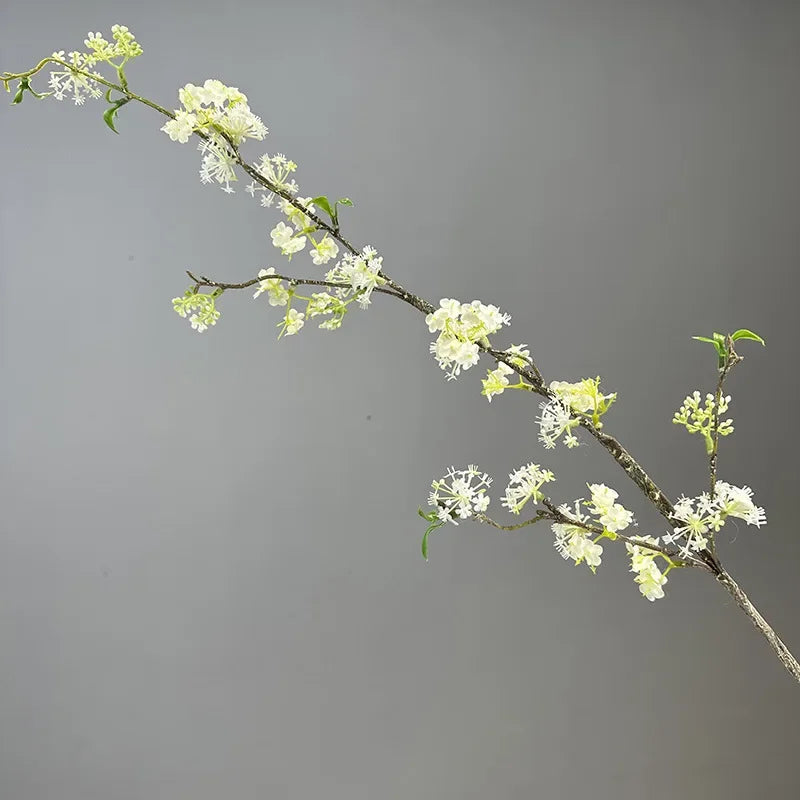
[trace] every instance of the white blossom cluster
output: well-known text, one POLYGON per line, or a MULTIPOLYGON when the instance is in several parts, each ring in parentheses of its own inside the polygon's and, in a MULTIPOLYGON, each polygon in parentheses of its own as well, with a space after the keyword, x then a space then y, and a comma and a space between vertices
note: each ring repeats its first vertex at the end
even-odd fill
POLYGON ((262 120, 251 111, 247 102, 247 97, 236 88, 227 86, 217 79, 207 79, 202 86, 187 84, 178 92, 182 108, 175 111, 175 117, 160 128, 174 141, 186 144, 193 133, 198 132, 204 137, 198 147, 203 155, 200 173, 203 183, 217 182, 228 194, 234 191, 230 184, 237 180, 235 169, 237 158, 234 148, 249 138, 260 140, 265 138, 268 131, 262 120))
POLYGON ((675 505, 673 517, 677 524, 671 533, 664 535, 663 540, 667 543, 681 542, 683 555, 702 550, 708 545, 708 531, 719 532, 728 517, 740 518, 748 524, 758 527, 766 523, 766 515, 763 508, 755 506, 752 500, 752 491, 748 486, 736 487, 722 481, 716 481, 713 498, 707 491, 695 498, 681 497, 675 505))
POLYGON ((258 276, 261 280, 253 296, 255 298, 266 292, 271 306, 287 307, 284 318, 278 325, 281 329, 279 336, 295 334, 302 328, 306 320, 323 315, 331 315, 318 326, 323 329, 334 330, 340 327, 347 308, 344 301, 325 292, 314 293, 308 298, 297 295, 295 290, 286 286, 280 278, 270 276, 275 275, 275 267, 259 270, 258 276), (293 299, 306 300, 307 304, 305 313, 289 307, 293 299))
POLYGON ((441 369, 447 371, 448 380, 456 379, 462 369, 466 370, 477 363, 479 358, 479 342, 488 347, 487 337, 510 323, 510 315, 501 312, 495 305, 486 305, 477 300, 463 304, 453 299, 445 298, 440 301, 440 307, 434 312, 426 316, 426 323, 431 333, 439 331, 439 338, 430 345, 430 351, 435 357, 441 369))
POLYGON ((536 421, 539 425, 539 439, 547 450, 555 447, 559 438, 564 435, 563 443, 569 448, 579 447, 579 442, 572 429, 579 425, 579 419, 574 416, 575 412, 579 414, 591 414, 593 422, 597 427, 602 427, 601 416, 606 413, 617 397, 616 393, 604 394, 599 391, 600 377, 584 379, 578 382, 553 381, 548 385, 554 397, 540 405, 541 413, 536 421))
POLYGON ((71 94, 71 98, 76 105, 82 105, 87 97, 96 99, 102 96, 103 92, 98 84, 85 74, 81 74, 78 70, 102 77, 92 69, 99 63, 107 62, 119 70, 132 58, 142 54, 142 48, 126 26, 112 25, 112 42, 107 41, 100 32, 89 32, 84 42, 88 52, 71 51, 66 56, 63 50, 54 52, 51 57, 68 62, 69 66, 60 70, 51 71, 49 81, 53 96, 58 100, 63 100, 67 94, 71 94), (116 58, 120 63, 115 63, 116 58))
MULTIPOLYGON (((288 177, 297 169, 297 165, 294 161, 287 159, 285 155, 279 153, 272 156, 263 154, 255 165, 257 170, 271 185, 294 195, 298 190, 298 186, 295 180, 288 177)), ((272 207, 276 195, 273 191, 253 181, 244 189, 253 197, 259 192, 261 207, 272 207)))
POLYGON ((509 482, 506 488, 504 498, 500 503, 513 514, 518 514, 530 499, 537 503, 544 497, 541 488, 545 483, 555 481, 555 476, 551 471, 540 468, 537 464, 530 463, 517 469, 509 475, 509 482))
POLYGON ((618 533, 626 529, 629 525, 634 524, 633 514, 616 501, 619 493, 603 484, 588 484, 591 494, 591 498, 587 504, 593 514, 597 517, 597 521, 604 529, 614 533, 618 533))
MULTIPOLYGON (((662 573, 655 560, 660 554, 656 551, 635 543, 626 542, 626 548, 631 557, 631 572, 636 573, 635 581, 639 586, 641 594, 652 602, 665 596, 663 588, 667 581, 666 573, 662 573)), ((654 545, 658 545, 658 538, 648 537, 636 537, 636 541, 654 545)))
POLYGON ((572 558, 576 565, 585 562, 593 572, 600 566, 603 547, 595 541, 590 538, 590 532, 582 524, 590 522, 590 517, 580 511, 581 500, 576 500, 572 509, 568 504, 563 504, 557 508, 560 512, 574 521, 570 523, 553 523, 551 527, 555 535, 554 545, 561 556, 566 559, 572 558))
POLYGON ((555 448, 559 438, 563 433, 564 437, 563 443, 569 448, 579 447, 579 441, 571 430, 580 423, 578 419, 574 418, 568 405, 558 397, 540 404, 541 415, 535 419, 539 425, 539 440, 547 450, 555 448))
POLYGON ((361 308, 365 308, 370 305, 372 291, 386 282, 381 274, 383 259, 372 246, 367 245, 357 254, 346 253, 342 258, 326 275, 326 280, 337 283, 348 284, 335 290, 338 297, 343 300, 353 297, 361 308))
POLYGON ((450 467, 443 478, 432 482, 432 490, 429 496, 428 504, 436 509, 436 515, 443 523, 448 521, 458 525, 457 519, 466 519, 486 511, 491 499, 485 492, 492 482, 492 478, 482 472, 474 465, 469 465, 467 469, 460 470, 450 467))
POLYGON ((55 98, 60 101, 64 99, 67 94, 71 94, 71 98, 76 105, 82 105, 87 97, 94 99, 101 97, 103 93, 98 84, 90 78, 76 70, 90 70, 91 64, 87 55, 78 51, 72 51, 65 55, 63 50, 54 52, 52 56, 69 63, 72 67, 50 71, 49 85, 55 98))
POLYGON ((587 501, 580 499, 576 500, 572 509, 567 503, 558 508, 561 513, 573 521, 569 523, 553 523, 551 527, 555 535, 555 547, 564 559, 571 558, 578 564, 584 561, 593 571, 600 565, 603 549, 597 540, 604 537, 612 538, 633 523, 633 514, 615 501, 619 493, 603 484, 588 484, 592 497, 587 501), (589 537, 592 531, 586 527, 589 522, 603 526, 603 532, 593 540, 589 537), (581 502, 589 513, 585 515, 581 510, 581 502), (589 514, 597 518, 593 520, 589 514))
POLYGON ((599 391, 600 377, 583 379, 575 383, 563 381, 552 381, 549 386, 550 390, 563 402, 575 411, 582 413, 603 414, 616 398, 616 393, 605 395, 599 391))
POLYGON ((199 332, 203 332, 211 326, 215 325, 220 316, 220 312, 215 308, 216 293, 207 294, 199 293, 191 289, 182 296, 172 299, 173 307, 177 314, 183 318, 188 316, 192 328, 199 332))
MULTIPOLYGON (((482 380, 483 389, 481 393, 491 402, 493 396, 501 394, 509 385, 508 376, 515 372, 506 362, 499 361, 496 368, 487 371, 487 377, 482 380)), ((524 367, 530 363, 530 353, 526 344, 511 345, 505 352, 513 357, 509 358, 515 366, 524 367)), ((514 388, 526 388, 530 386, 521 381, 514 388)))

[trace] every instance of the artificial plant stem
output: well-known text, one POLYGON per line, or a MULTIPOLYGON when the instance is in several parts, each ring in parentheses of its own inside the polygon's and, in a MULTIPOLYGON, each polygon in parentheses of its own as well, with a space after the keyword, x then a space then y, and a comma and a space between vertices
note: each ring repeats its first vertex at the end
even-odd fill
POLYGON ((784 643, 762 616, 738 584, 725 569, 720 569, 716 576, 717 581, 722 584, 742 610, 749 618, 755 627, 762 633, 779 660, 796 681, 800 684, 800 665, 784 643))

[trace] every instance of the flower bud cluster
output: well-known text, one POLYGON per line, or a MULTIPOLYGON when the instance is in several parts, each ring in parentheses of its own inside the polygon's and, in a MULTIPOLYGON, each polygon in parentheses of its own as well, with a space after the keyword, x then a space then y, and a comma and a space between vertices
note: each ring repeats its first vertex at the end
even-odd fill
POLYGON ((220 312, 215 307, 216 298, 222 294, 221 290, 216 290, 209 294, 198 293, 194 288, 189 288, 183 296, 172 299, 174 311, 184 319, 193 311, 189 318, 192 328, 199 332, 203 332, 209 327, 215 325, 220 316, 220 312))
POLYGON ((82 105, 87 97, 96 99, 103 95, 102 89, 90 76, 77 71, 103 77, 92 69, 99 63, 107 63, 114 67, 123 85, 125 85, 123 66, 131 59, 140 55, 144 51, 126 26, 113 25, 111 29, 112 35, 112 42, 107 41, 100 32, 89 32, 84 42, 88 52, 71 51, 66 56, 63 50, 54 52, 51 57, 68 62, 69 67, 51 71, 49 81, 53 96, 58 100, 63 100, 69 92, 75 105, 82 105), (120 60, 116 64, 114 59, 120 60))
POLYGON ((721 420, 719 416, 727 412, 731 399, 731 395, 721 396, 718 406, 713 394, 708 393, 702 406, 700 392, 695 390, 692 395, 687 396, 673 418, 673 423, 683 425, 690 434, 700 433, 705 440, 707 452, 711 453, 713 449, 713 432, 714 417, 716 416, 718 426, 717 430, 720 436, 726 436, 734 431, 732 419, 721 420))

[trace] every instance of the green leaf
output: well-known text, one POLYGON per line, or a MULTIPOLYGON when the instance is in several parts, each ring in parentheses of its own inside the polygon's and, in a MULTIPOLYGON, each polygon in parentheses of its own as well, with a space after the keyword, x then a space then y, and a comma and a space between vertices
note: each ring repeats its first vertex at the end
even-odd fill
POLYGON ((345 197, 344 197, 337 200, 335 204, 346 206, 350 206, 351 208, 354 204, 349 198, 345 197))
POLYGON ((334 212, 327 197, 328 196, 319 196, 312 199, 311 203, 323 209, 329 216, 333 221, 335 217, 334 212))
POLYGON ((439 518, 434 511, 429 515, 431 522, 424 534, 422 544, 422 554, 426 561, 428 560, 428 539, 430 534, 437 529, 445 525, 447 523, 439 518))
POLYGON ((746 329, 739 329, 731 335, 731 339, 735 341, 741 339, 747 339, 760 342, 765 347, 765 342, 762 337, 751 331, 746 329))
POLYGON ((106 124, 114 133, 119 133, 114 126, 114 120, 118 111, 121 107, 129 102, 129 98, 125 98, 115 102, 107 108, 103 115, 103 119, 106 124))
POLYGON ((22 101, 26 90, 30 90, 29 82, 29 78, 22 78, 20 81, 19 86, 15 95, 14 99, 12 100, 12 104, 20 104, 22 101))
POLYGON ((710 343, 715 344, 714 340, 710 338, 701 336, 693 336, 692 338, 696 340, 710 343))

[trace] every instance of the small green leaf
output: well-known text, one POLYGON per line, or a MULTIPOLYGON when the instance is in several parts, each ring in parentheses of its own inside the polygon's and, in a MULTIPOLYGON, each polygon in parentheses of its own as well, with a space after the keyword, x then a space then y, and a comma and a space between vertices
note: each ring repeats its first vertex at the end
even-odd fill
POLYGON ((741 339, 747 339, 760 342, 765 347, 765 342, 762 337, 747 329, 739 329, 731 335, 731 339, 735 341, 741 339))
POLYGON ((110 105, 103 114, 103 119, 106 124, 114 133, 119 133, 114 126, 114 120, 118 111, 121 107, 129 102, 129 98, 124 98, 117 101, 110 105))
POLYGON ((323 209, 329 216, 333 221, 334 217, 334 212, 327 197, 328 196, 319 196, 312 199, 311 203, 323 209))
POLYGON ((335 204, 346 206, 348 206, 353 207, 353 203, 349 198, 345 197, 344 197, 337 200, 335 204))
POLYGON ((435 512, 431 512, 427 517, 431 522, 431 523, 426 530, 423 536, 421 548, 422 554, 426 561, 428 560, 428 543, 429 535, 435 530, 446 524, 445 522, 437 517, 435 512))
POLYGON ((22 102, 24 94, 26 90, 30 90, 29 82, 29 78, 22 78, 20 81, 19 86, 15 95, 14 99, 12 100, 12 104, 19 104, 22 102))
POLYGON ((715 344, 714 340, 710 338, 701 336, 693 336, 692 338, 696 340, 710 343, 715 344))
POLYGON ((114 133, 119 133, 114 126, 113 121, 118 109, 114 106, 110 106, 103 114, 103 119, 105 123, 114 133))

